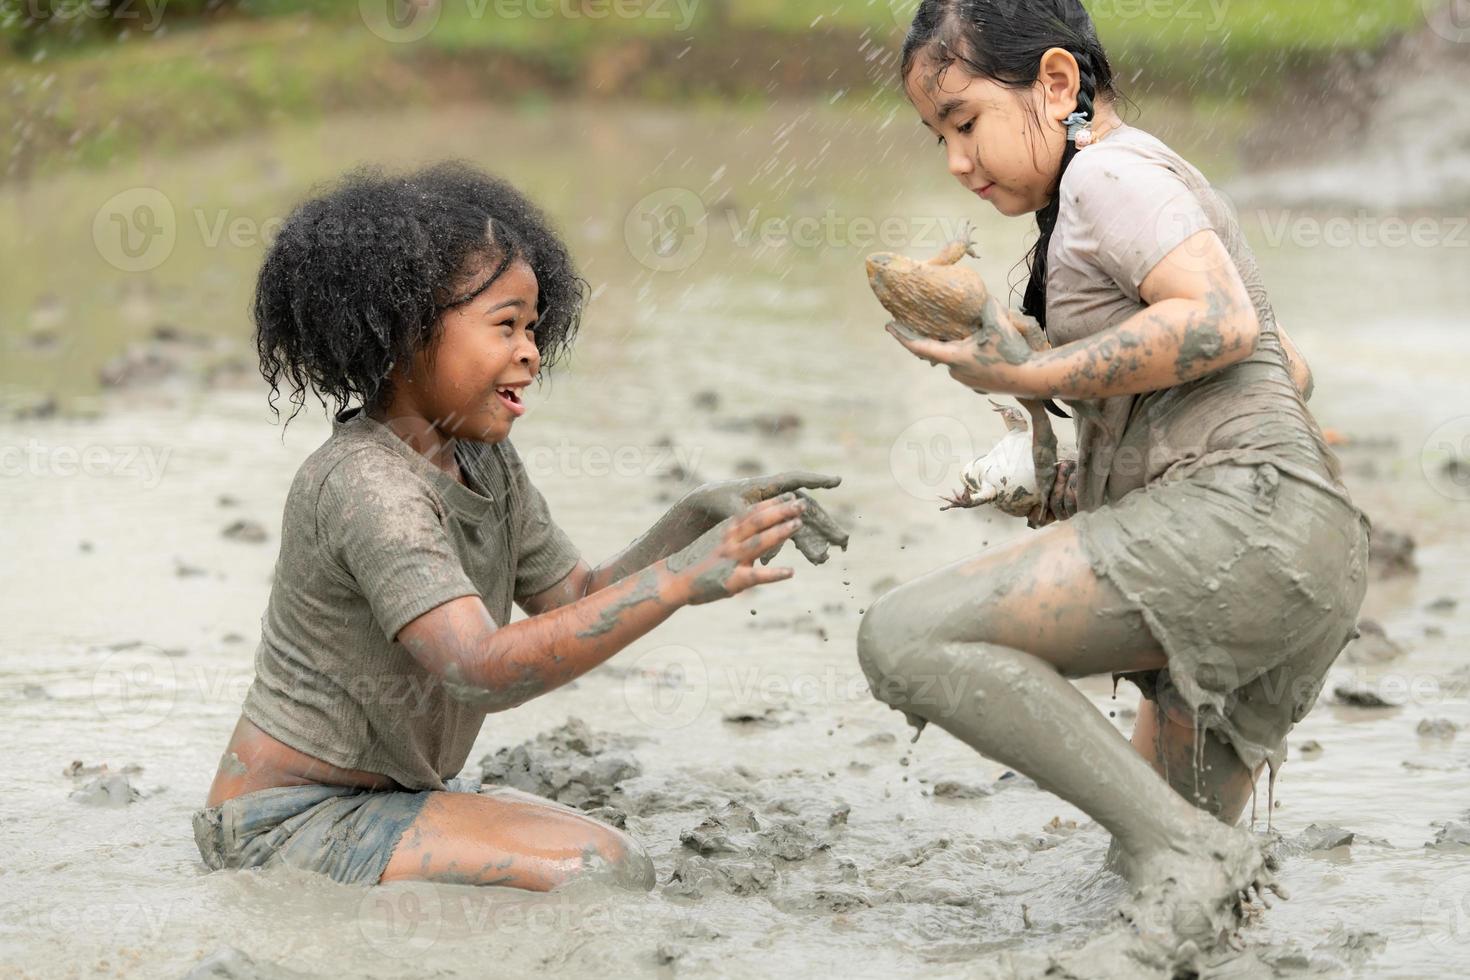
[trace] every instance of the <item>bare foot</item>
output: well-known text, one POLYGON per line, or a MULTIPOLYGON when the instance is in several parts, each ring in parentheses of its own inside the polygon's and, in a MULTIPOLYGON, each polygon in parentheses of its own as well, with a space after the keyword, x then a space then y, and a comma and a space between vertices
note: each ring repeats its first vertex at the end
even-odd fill
POLYGON ((1120 915, 1142 934, 1170 946, 1192 941, 1201 949, 1213 948, 1229 940, 1243 918, 1243 901, 1258 901, 1269 907, 1265 894, 1269 890, 1284 899, 1288 896, 1275 880, 1262 847, 1248 830, 1230 827, 1202 814, 1197 830, 1168 849, 1139 857, 1119 853, 1121 870, 1135 888, 1134 896, 1119 908, 1120 915))

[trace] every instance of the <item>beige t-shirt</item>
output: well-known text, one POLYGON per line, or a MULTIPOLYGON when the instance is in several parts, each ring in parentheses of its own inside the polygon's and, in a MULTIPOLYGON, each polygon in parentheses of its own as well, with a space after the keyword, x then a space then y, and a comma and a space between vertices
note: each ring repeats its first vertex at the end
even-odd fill
POLYGON ((486 712, 450 697, 440 680, 424 668, 395 639, 401 628, 451 598, 479 594, 498 627, 508 624, 513 604, 550 587, 570 573, 579 559, 578 550, 555 523, 511 445, 459 442, 456 451, 468 486, 453 479, 378 422, 352 408, 335 419, 330 437, 300 466, 287 496, 274 579, 256 658, 256 676, 244 702, 244 714, 260 728, 291 747, 339 767, 380 773, 411 789, 439 789, 462 769, 486 712))
POLYGON ((1079 509, 1089 511, 1160 478, 1177 478, 1220 461, 1268 462, 1349 502, 1338 463, 1295 386, 1276 330, 1276 320, 1252 252, 1231 210, 1197 169, 1151 134, 1125 124, 1077 154, 1061 178, 1059 216, 1048 251, 1047 334, 1056 347, 1116 325, 1146 308, 1139 287, 1158 262, 1200 229, 1213 229, 1225 244, 1256 307, 1263 333, 1252 356, 1198 379, 1158 391, 1085 401, 1100 412, 1101 423, 1076 415, 1077 400, 1068 401, 1078 419, 1079 509))

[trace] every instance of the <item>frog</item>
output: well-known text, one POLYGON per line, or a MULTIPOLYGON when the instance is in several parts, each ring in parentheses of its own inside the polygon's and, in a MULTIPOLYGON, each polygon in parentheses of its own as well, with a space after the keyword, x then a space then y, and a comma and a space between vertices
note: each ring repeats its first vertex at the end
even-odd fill
MULTIPOLYGON (((916 259, 890 252, 873 253, 865 259, 869 286, 885 310, 894 317, 892 324, 900 333, 944 341, 962 340, 978 332, 1000 332, 999 318, 1006 317, 1034 353, 1052 348, 1039 321, 1019 310, 1005 310, 976 269, 960 264, 965 257, 981 257, 968 229, 928 259, 916 259)), ((1031 419, 1032 455, 1037 487, 1052 487, 1058 466, 1058 442, 1047 411, 1068 418, 1050 399, 1016 398, 1031 419)), ((952 499, 945 499, 950 506, 972 506, 952 499)), ((1044 502, 1041 522, 1045 522, 1047 506, 1044 502)))

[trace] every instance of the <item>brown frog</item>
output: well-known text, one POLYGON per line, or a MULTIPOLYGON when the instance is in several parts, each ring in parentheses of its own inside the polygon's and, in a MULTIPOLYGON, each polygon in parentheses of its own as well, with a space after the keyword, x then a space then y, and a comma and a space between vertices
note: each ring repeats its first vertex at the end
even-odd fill
MULTIPOLYGON (((917 260, 886 252, 869 255, 866 265, 870 287, 884 308, 894 317, 894 325, 902 331, 944 341, 961 340, 977 332, 1000 331, 999 318, 1005 315, 1034 352, 1051 348, 1037 320, 1013 309, 1007 313, 976 270, 959 264, 965 256, 979 257, 968 235, 947 244, 938 254, 927 260, 917 260)), ((1032 458, 1039 487, 1052 487, 1057 471, 1057 439, 1047 414, 1048 408, 1061 417, 1068 417, 1049 400, 1017 398, 1032 420, 1032 458)))

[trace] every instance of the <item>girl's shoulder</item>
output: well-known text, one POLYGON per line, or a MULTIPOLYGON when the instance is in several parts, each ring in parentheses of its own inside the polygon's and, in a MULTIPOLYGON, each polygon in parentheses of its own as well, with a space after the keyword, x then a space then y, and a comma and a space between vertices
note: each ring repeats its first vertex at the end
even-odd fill
POLYGON ((1094 204, 1100 201, 1134 198, 1154 192, 1159 185, 1191 188, 1209 184, 1203 174, 1166 143, 1153 134, 1130 125, 1123 125, 1095 143, 1077 152, 1062 176, 1059 188, 1063 207, 1094 204))

